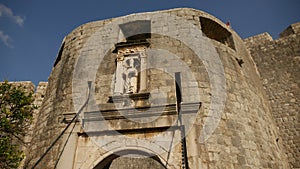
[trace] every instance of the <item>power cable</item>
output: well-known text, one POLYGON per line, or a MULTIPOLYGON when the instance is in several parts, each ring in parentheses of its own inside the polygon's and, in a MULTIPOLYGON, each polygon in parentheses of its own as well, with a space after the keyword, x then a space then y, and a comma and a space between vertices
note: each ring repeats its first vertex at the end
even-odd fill
POLYGON ((80 109, 79 110, 72 119, 61 133, 52 143, 39 159, 34 165, 32 168, 33 169, 38 165, 47 154, 57 142, 63 135, 67 130, 73 122, 78 116, 87 104, 89 100, 91 87, 91 81, 88 81, 88 95, 87 99, 80 109))

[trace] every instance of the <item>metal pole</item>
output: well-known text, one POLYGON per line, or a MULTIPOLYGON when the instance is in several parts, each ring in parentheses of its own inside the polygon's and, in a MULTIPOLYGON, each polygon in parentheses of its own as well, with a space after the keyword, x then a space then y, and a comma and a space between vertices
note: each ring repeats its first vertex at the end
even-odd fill
POLYGON ((185 127, 182 122, 181 105, 182 100, 181 83, 181 76, 180 72, 176 72, 175 75, 176 94, 176 105, 178 114, 178 118, 179 122, 181 135, 182 151, 182 167, 183 169, 187 169, 189 168, 187 154, 186 142, 185 133, 185 127))

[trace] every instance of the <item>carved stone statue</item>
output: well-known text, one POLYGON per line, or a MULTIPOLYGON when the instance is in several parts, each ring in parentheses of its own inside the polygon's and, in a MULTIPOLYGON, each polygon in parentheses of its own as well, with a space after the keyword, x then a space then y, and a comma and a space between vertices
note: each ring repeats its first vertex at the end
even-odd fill
POLYGON ((118 54, 116 59, 117 65, 115 77, 114 90, 114 95, 133 94, 141 92, 144 92, 146 88, 146 70, 145 72, 146 66, 146 56, 145 51, 146 47, 144 46, 136 46, 132 47, 121 48, 118 50, 118 54))
POLYGON ((124 89, 125 89, 125 93, 129 94, 130 93, 137 93, 138 91, 138 75, 140 64, 139 58, 127 57, 128 59, 125 60, 124 65, 125 69, 126 69, 124 73, 123 74, 123 78, 125 82, 124 89))

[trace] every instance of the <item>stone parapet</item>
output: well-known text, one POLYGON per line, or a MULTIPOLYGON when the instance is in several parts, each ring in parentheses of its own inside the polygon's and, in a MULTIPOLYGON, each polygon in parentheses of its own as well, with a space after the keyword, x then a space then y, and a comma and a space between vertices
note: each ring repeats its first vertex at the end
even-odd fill
POLYGON ((300 32, 300 22, 292 24, 288 27, 284 30, 284 31, 280 33, 279 37, 281 38, 294 34, 299 34, 300 32))

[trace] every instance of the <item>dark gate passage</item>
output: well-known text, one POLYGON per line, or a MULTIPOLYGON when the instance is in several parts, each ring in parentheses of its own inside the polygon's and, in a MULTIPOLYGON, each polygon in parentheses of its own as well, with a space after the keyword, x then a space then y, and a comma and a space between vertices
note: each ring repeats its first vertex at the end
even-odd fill
POLYGON ((162 163, 160 159, 156 156, 142 151, 134 150, 125 150, 109 156, 97 164, 93 169, 143 169, 147 168, 156 169, 166 169, 166 168, 162 163))
POLYGON ((131 156, 127 157, 126 156, 124 157, 120 157, 113 160, 109 167, 109 169, 145 169, 149 168, 154 169, 165 169, 165 167, 157 161, 151 158, 147 158, 140 157, 142 158, 130 157, 131 156))

